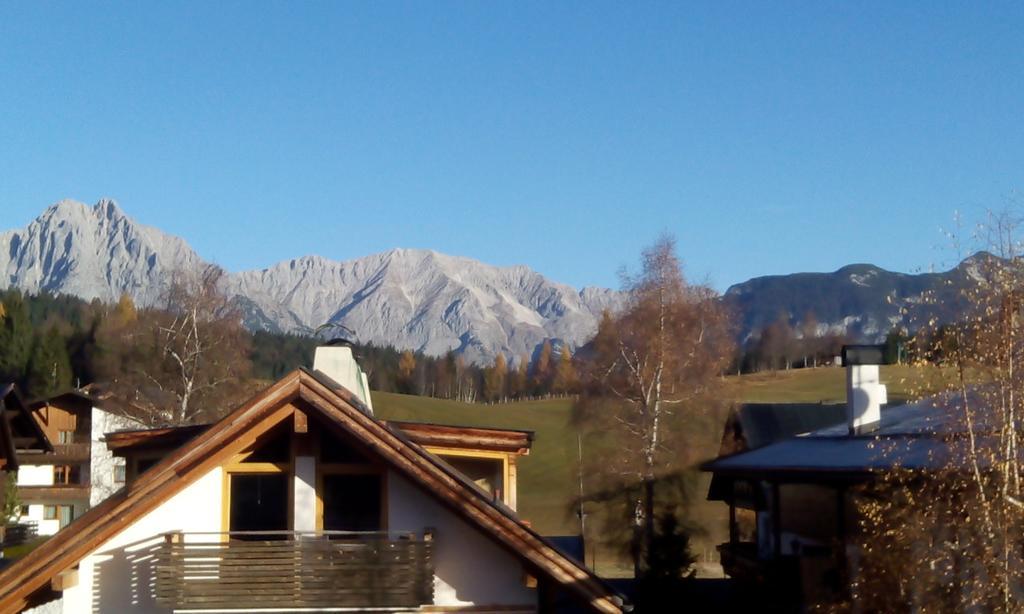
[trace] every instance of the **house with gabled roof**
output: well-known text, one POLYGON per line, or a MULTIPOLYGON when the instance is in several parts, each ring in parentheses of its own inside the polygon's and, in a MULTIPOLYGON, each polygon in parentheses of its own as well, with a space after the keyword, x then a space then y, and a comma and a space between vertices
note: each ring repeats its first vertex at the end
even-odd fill
MULTIPOLYGON (((413 436, 374 417, 359 374, 299 369, 287 375, 210 427, 173 435, 186 440, 147 467, 135 462, 138 475, 130 475, 124 488, 97 505, 45 543, 0 572, 0 612, 17 611, 46 604, 47 611, 72 612, 272 611, 493 612, 555 611, 566 602, 593 612, 621 612, 625 607, 619 595, 585 566, 560 551, 525 524, 507 504, 507 490, 488 489, 413 439, 453 449, 452 433, 427 426, 413 436)), ((476 433, 511 454, 519 453, 523 436, 476 433)), ((348 347, 335 347, 329 352, 351 373, 355 366, 348 347)), ((507 460, 501 460, 502 479, 508 479, 507 460)))
MULTIPOLYGON (((5 506, 8 480, 16 481, 24 463, 22 461, 23 457, 53 451, 53 448, 43 431, 33 418, 13 383, 0 384, 0 508, 5 506)), ((0 545, 6 546, 21 542, 33 537, 38 529, 35 524, 20 522, 16 524, 0 523, 0 545)))

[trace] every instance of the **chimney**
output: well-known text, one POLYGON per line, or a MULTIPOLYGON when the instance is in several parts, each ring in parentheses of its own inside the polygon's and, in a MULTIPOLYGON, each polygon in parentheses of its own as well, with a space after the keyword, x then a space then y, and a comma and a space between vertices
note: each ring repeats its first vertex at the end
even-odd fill
POLYGON ((313 369, 328 376, 361 400, 372 414, 372 403, 366 374, 361 370, 353 354, 350 344, 344 340, 336 339, 316 348, 313 363, 313 369))
POLYGON ((879 365, 884 363, 884 345, 851 345, 842 347, 842 361, 847 370, 847 423, 850 435, 855 435, 875 431, 879 427, 881 406, 887 402, 887 388, 879 382, 879 365))

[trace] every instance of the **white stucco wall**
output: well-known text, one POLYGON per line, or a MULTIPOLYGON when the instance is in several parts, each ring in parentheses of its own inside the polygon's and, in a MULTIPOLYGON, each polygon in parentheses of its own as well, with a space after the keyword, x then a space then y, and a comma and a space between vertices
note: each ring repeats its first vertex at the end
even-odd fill
POLYGON ((53 465, 22 465, 18 468, 17 479, 17 486, 52 486, 54 483, 54 469, 53 465))
POLYGON ((453 513, 401 476, 391 472, 388 477, 388 516, 389 530, 421 533, 426 526, 434 528, 435 605, 448 606, 471 605, 515 605, 537 607, 537 590, 525 587, 522 565, 519 560, 477 529, 453 513))
POLYGON ((44 519, 44 504, 28 504, 29 512, 27 515, 23 515, 19 517, 18 522, 22 523, 33 522, 37 523, 37 533, 40 535, 54 535, 59 529, 59 520, 55 519, 48 520, 44 519))
POLYGON ((108 497, 125 485, 114 481, 114 466, 125 466, 125 459, 112 456, 103 439, 105 433, 123 430, 144 428, 141 424, 133 420, 106 411, 97 407, 93 407, 91 416, 90 453, 90 505, 94 506, 108 497))
MULTIPOLYGON (((156 509, 145 515, 81 561, 78 585, 63 593, 61 612, 65 614, 84 614, 93 612, 164 613, 170 611, 154 602, 150 587, 154 574, 153 549, 163 542, 162 534, 172 531, 217 533, 221 530, 222 482, 224 473, 219 468, 210 472, 156 509)), ((388 524, 390 530, 421 533, 427 527, 434 529, 435 604, 440 606, 479 605, 497 605, 533 608, 537 606, 537 590, 525 587, 521 562, 479 530, 456 515, 404 478, 392 472, 387 479, 388 524)), ((213 540, 214 535, 192 539, 213 540)))
MULTIPOLYGON (((219 532, 221 527, 222 471, 217 467, 157 508, 142 517, 81 561, 78 585, 64 592, 62 614, 87 614, 92 612, 143 613, 162 613, 171 611, 156 604, 152 598, 150 583, 156 571, 151 549, 163 542, 160 534, 172 531, 199 532, 219 532)), ((213 540, 215 536, 198 539, 213 540)))

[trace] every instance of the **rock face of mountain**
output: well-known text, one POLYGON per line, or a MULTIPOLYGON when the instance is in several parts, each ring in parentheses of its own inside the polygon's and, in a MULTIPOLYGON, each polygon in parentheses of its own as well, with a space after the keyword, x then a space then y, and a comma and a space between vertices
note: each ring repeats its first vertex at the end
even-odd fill
POLYGON ((800 326, 809 318, 816 320, 818 334, 833 333, 847 334, 853 341, 866 342, 880 342, 895 325, 915 330, 934 316, 939 322, 953 322, 970 309, 961 292, 981 279, 980 268, 991 255, 981 252, 967 259, 951 270, 940 273, 908 274, 892 272, 867 264, 849 265, 831 273, 803 273, 755 278, 729 288, 722 298, 738 316, 743 341, 782 317, 794 326, 800 326))
POLYGON ((550 281, 524 266, 500 268, 469 259, 449 256, 431 251, 398 249, 350 261, 338 262, 312 256, 283 262, 267 269, 233 274, 229 281, 231 293, 244 298, 250 326, 280 331, 306 332, 325 322, 339 322, 357 333, 359 341, 421 350, 435 356, 453 349, 476 363, 488 360, 500 352, 513 357, 532 354, 545 339, 558 339, 572 346, 585 342, 596 331, 596 322, 603 308, 615 305, 617 294, 608 290, 587 289, 582 292, 550 281))
MULTIPOLYGON (((427 250, 397 250, 344 262, 309 256, 281 263, 264 270, 227 274, 224 288, 238 303, 250 328, 281 332, 307 333, 327 322, 337 322, 356 332, 359 341, 419 350, 436 356, 453 349, 472 362, 487 362, 500 352, 511 358, 534 353, 546 338, 577 346, 592 337, 600 312, 620 300, 617 292, 596 288, 576 289, 550 281, 526 267, 494 267, 470 259, 448 256, 427 250)), ((52 206, 24 229, 0 233, 0 265, 5 285, 31 292, 46 291, 114 302, 125 292, 141 305, 156 304, 176 270, 197 270, 206 265, 184 241, 133 221, 112 201, 104 200, 92 207, 68 200, 52 206)))
POLYGON ((89 300, 115 301, 126 292, 141 304, 153 304, 161 294, 172 271, 195 269, 203 265, 202 261, 182 239, 164 233, 155 228, 135 223, 112 200, 102 200, 92 207, 67 199, 51 206, 25 228, 0 233, 0 271, 3 287, 13 286, 31 293, 45 291, 74 295, 89 300))
MULTIPOLYGON (((359 341, 418 350, 437 356, 453 349, 475 363, 489 362, 500 352, 512 359, 535 353, 546 338, 576 347, 592 337, 602 310, 620 305, 620 293, 601 288, 576 289, 553 282, 525 267, 496 267, 431 251, 398 249, 344 262, 308 255, 261 270, 227 274, 224 283, 251 329, 308 334, 324 323, 337 322, 356 332, 359 341)), ((207 264, 181 239, 132 221, 113 201, 103 200, 93 206, 66 200, 51 206, 25 228, 0 233, 0 283, 30 292, 48 291, 113 302, 126 292, 140 305, 156 305, 176 271, 196 271, 207 264)), ((913 275, 891 272, 866 264, 850 265, 832 273, 806 273, 756 278, 730 287, 722 299, 737 314, 741 341, 782 317, 798 327, 811 313, 821 332, 847 333, 855 341, 879 341, 895 324, 914 329, 929 318, 953 322, 970 308, 961 298, 961 290, 980 279, 979 268, 990 255, 978 253, 948 272, 913 275)))

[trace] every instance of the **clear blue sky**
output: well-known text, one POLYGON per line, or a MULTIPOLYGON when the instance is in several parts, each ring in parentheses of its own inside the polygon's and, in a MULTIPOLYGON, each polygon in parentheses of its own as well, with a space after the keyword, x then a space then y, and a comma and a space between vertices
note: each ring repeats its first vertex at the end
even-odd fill
POLYGON ((499 264, 525 264, 571 285, 615 285, 617 268, 635 263, 640 249, 665 229, 676 234, 691 277, 708 278, 718 288, 758 275, 837 268, 846 263, 867 261, 906 272, 948 262, 939 228, 948 227, 954 211, 1000 206, 1021 186, 1024 167, 1024 5, 859 2, 641 3, 348 2, 42 3, 1 3, 0 14, 0 228, 22 227, 54 200, 116 198, 132 217, 186 238, 201 255, 235 271, 312 253, 342 260, 398 246, 430 248, 499 264))

